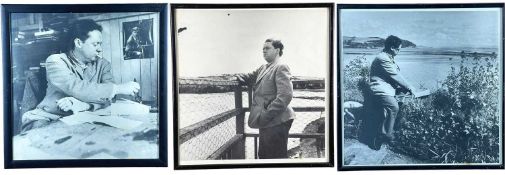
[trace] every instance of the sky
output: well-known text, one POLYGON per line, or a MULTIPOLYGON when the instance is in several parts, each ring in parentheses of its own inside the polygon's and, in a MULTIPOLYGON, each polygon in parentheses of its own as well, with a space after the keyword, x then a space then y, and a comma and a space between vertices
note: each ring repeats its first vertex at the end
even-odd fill
POLYGON ((177 29, 187 27, 182 32, 178 33, 176 42, 178 71, 180 77, 190 77, 251 72, 267 62, 263 58, 262 51, 264 41, 268 38, 280 39, 284 45, 284 54, 280 59, 290 67, 292 76, 326 77, 329 59, 328 10, 324 8, 290 8, 288 9, 176 9, 176 25, 177 29))
POLYGON ((341 15, 341 31, 343 36, 371 37, 373 36, 385 38, 390 35, 395 35, 399 37, 413 42, 417 45, 429 47, 484 47, 497 48, 500 43, 500 28, 501 24, 500 9, 496 8, 479 8, 471 9, 467 8, 457 9, 368 9, 364 10, 352 9, 343 9, 341 15))

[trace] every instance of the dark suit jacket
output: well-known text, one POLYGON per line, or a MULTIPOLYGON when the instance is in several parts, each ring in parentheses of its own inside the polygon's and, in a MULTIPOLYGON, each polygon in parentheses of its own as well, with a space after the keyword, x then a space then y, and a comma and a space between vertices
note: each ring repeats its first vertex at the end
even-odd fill
POLYGON ((48 85, 46 95, 37 107, 49 113, 61 115, 68 115, 72 113, 70 111, 66 112, 62 111, 57 105, 57 101, 62 98, 72 96, 79 100, 92 104, 95 110, 109 104, 113 94, 113 77, 110 63, 104 59, 99 59, 93 63, 88 63, 86 68, 84 69, 68 58, 66 54, 62 53, 63 54, 54 54, 48 57, 46 61, 46 70, 48 85))
POLYGON ((265 64, 252 73, 244 76, 245 80, 250 82, 253 87, 253 97, 251 109, 248 121, 248 125, 252 128, 266 128, 281 124, 289 120, 294 119, 295 115, 293 110, 289 105, 290 102, 293 96, 293 86, 291 80, 290 81, 291 76, 288 65, 273 62, 267 69, 265 64))
POLYGON ((374 95, 381 95, 396 96, 396 88, 413 89, 413 88, 404 78, 400 73, 400 70, 398 66, 394 61, 394 59, 390 58, 388 54, 384 52, 380 52, 377 56, 372 63, 370 70, 370 80, 369 84, 371 90, 374 95))

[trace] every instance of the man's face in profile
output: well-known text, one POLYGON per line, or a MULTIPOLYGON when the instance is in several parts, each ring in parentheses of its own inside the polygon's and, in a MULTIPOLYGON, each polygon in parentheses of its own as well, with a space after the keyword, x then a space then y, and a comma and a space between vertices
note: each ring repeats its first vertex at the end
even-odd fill
POLYGON ((96 61, 98 56, 101 54, 102 50, 102 35, 100 31, 96 30, 95 30, 88 33, 88 38, 84 41, 83 42, 80 49, 88 61, 96 61))
POLYGON ((399 55, 397 54, 400 52, 400 48, 402 47, 401 43, 398 48, 391 48, 392 52, 393 52, 393 56, 399 55))
POLYGON ((135 38, 138 34, 138 30, 140 30, 136 27, 134 27, 132 31, 132 34, 135 38))
POLYGON ((275 60, 275 59, 279 53, 279 49, 275 49, 271 42, 265 42, 263 48, 263 55, 265 60, 269 63, 275 60))

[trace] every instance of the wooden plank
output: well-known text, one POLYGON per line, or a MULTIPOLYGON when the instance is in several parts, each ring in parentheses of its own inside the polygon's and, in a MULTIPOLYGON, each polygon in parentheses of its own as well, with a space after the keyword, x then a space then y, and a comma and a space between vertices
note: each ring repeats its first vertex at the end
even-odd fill
MULTIPOLYGON (((325 107, 320 106, 318 107, 293 107, 293 110, 296 112, 320 112, 325 111, 325 107)), ((247 112, 251 111, 250 110, 250 108, 242 108, 247 112)))
MULTIPOLYGON (((239 134, 243 134, 245 130, 244 124, 245 122, 245 113, 241 113, 237 115, 236 120, 236 133, 239 134)), ((234 94, 235 104, 235 109, 241 109, 243 108, 242 101, 242 92, 240 87, 236 87, 234 94)))
MULTIPOLYGON (((290 133, 288 136, 288 138, 323 138, 323 139, 325 138, 325 134, 323 133, 290 133)), ((259 134, 255 133, 245 133, 245 136, 248 137, 259 137, 259 134)))
MULTIPOLYGON (((150 65, 149 70, 150 68, 151 82, 151 94, 152 100, 156 100, 157 101, 159 100, 160 93, 163 93, 161 92, 160 92, 158 87, 159 85, 159 72, 160 74, 159 67, 159 59, 157 56, 156 59, 154 59, 150 60, 150 65)), ((166 93, 166 92, 162 92, 164 93, 166 93)), ((167 81, 166 79, 165 81, 167 81)))
POLYGON ((96 15, 87 16, 81 17, 78 18, 81 19, 92 19, 98 22, 104 21, 119 20, 126 18, 137 17, 135 16, 144 15, 149 15, 158 12, 124 12, 122 13, 100 13, 96 15))
POLYGON ((159 57, 159 46, 159 30, 158 15, 156 14, 147 15, 139 16, 137 20, 152 19, 153 21, 153 36, 154 56, 153 58, 145 59, 140 60, 141 64, 141 71, 142 85, 141 83, 142 89, 142 99, 145 101, 153 101, 156 99, 155 94, 157 95, 158 89, 157 91, 158 72, 157 65, 159 57), (155 71, 152 70, 155 69, 155 71))
POLYGON ((151 75, 152 74, 150 68, 151 62, 150 60, 152 59, 141 59, 140 62, 140 78, 139 83, 141 87, 140 94, 142 98, 143 101, 151 101, 153 100, 152 95, 153 93, 151 89, 153 78, 151 75))
POLYGON ((239 143, 245 138, 243 134, 237 134, 229 140, 213 153, 206 159, 213 160, 215 160, 220 158, 223 154, 230 150, 230 147, 232 150, 234 146, 238 143, 239 143))
POLYGON ((102 34, 102 52, 103 58, 112 63, 112 56, 111 41, 112 37, 111 32, 111 22, 109 21, 103 21, 98 23, 103 27, 102 34))
POLYGON ((244 112, 242 109, 233 109, 222 113, 208 118, 204 120, 186 127, 179 129, 179 144, 181 144, 191 139, 192 138, 197 136, 205 132, 211 128, 227 120, 232 117, 244 112))
POLYGON ((111 60, 112 68, 114 79, 116 83, 122 83, 122 64, 121 66, 122 60, 122 47, 120 42, 121 34, 122 30, 120 29, 119 24, 120 24, 118 20, 114 20, 109 22, 110 26, 110 44, 111 60))
POLYGON ((158 85, 159 81, 159 73, 160 59, 167 59, 165 58, 160 58, 160 53, 159 55, 160 49, 160 39, 159 32, 160 34, 159 27, 159 14, 152 14, 150 15, 153 19, 153 25, 154 55, 154 59, 151 59, 149 68, 150 72, 151 82, 151 98, 153 101, 157 100, 160 92, 159 91, 158 85))

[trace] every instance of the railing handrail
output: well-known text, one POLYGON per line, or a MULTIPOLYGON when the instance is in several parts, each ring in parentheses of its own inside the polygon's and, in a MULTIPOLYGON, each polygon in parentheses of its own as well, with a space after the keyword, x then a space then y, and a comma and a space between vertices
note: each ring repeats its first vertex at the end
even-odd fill
MULTIPOLYGON (((221 113, 208 118, 186 127, 179 129, 179 134, 178 139, 180 144, 184 143, 189 140, 226 121, 233 117, 237 117, 236 126, 236 133, 234 137, 228 141, 207 158, 215 159, 226 153, 232 146, 236 147, 240 143, 243 146, 246 137, 258 137, 260 134, 252 133, 244 133, 244 114, 251 109, 249 108, 244 108, 242 104, 242 92, 247 90, 248 94, 249 106, 251 105, 252 95, 252 90, 250 86, 242 85, 236 80, 219 80, 205 79, 180 79, 178 84, 182 86, 201 85, 234 86, 235 95, 235 108, 221 113)), ((321 133, 293 133, 288 135, 289 138, 314 138, 318 139, 326 137, 321 133)), ((325 106, 315 106, 313 107, 293 107, 294 111, 299 112, 325 112, 325 106)), ((324 83, 324 79, 321 80, 293 80, 293 84, 310 83, 324 83)), ((240 151, 246 151, 242 149, 238 149, 240 151)), ((238 152, 235 149, 234 152, 238 152)), ((240 157, 245 155, 242 154, 240 157)))
MULTIPOLYGON (((220 85, 233 86, 237 86, 241 84, 236 80, 217 80, 209 78, 180 78, 178 81, 179 85, 194 85, 192 84, 199 85, 220 85)), ((309 79, 305 80, 292 80, 293 85, 294 84, 307 83, 315 83, 324 84, 326 80, 322 79, 309 79)))
POLYGON ((224 122, 225 121, 241 113, 244 113, 243 109, 233 109, 213 116, 201 121, 183 128, 179 130, 179 144, 181 144, 203 133, 213 127, 224 122))
POLYGON ((205 78, 190 78, 186 79, 182 78, 178 80, 179 85, 214 85, 233 86, 238 86, 239 84, 240 83, 236 80, 217 80, 205 78))

